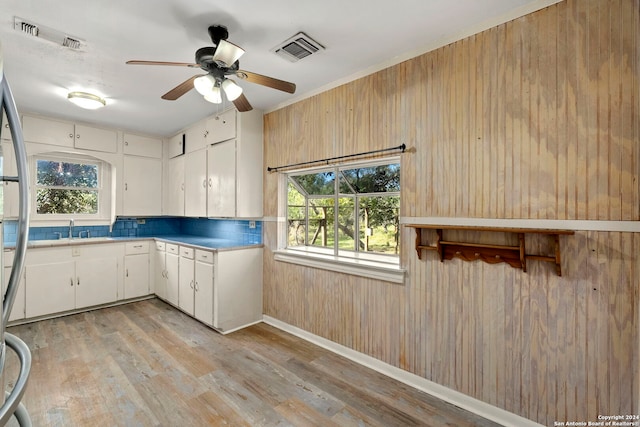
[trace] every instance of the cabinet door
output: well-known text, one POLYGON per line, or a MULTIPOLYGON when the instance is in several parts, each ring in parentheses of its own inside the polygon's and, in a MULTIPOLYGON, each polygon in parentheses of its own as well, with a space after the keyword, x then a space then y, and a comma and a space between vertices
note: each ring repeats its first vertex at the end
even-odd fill
POLYGON ((185 202, 185 216, 196 217, 207 217, 207 159, 206 150, 199 151, 190 153, 185 155, 184 162, 184 180, 185 188, 184 192, 185 202))
POLYGON ((184 145, 185 147, 185 140, 186 138, 184 133, 179 133, 169 139, 168 144, 168 157, 173 158, 184 154, 185 150, 184 145))
POLYGON ((180 156, 175 158, 169 159, 167 166, 165 209, 165 214, 175 216, 184 216, 185 212, 185 156, 180 156))
POLYGON ((136 255, 129 255, 125 256, 124 261, 125 278, 124 281, 124 297, 125 299, 149 295, 149 254, 138 254, 136 255))
POLYGON ((167 299, 166 269, 165 254, 165 248, 163 242, 157 242, 152 253, 155 258, 154 267, 154 272, 153 276, 155 293, 159 297, 163 299, 167 299))
POLYGON ((214 326, 223 332, 227 332, 260 321, 262 317, 262 248, 251 248, 242 250, 218 252, 216 255, 214 287, 214 326))
MULTIPOLYGON (((194 316, 199 320, 209 325, 213 325, 213 298, 214 276, 213 264, 202 262, 196 259, 195 266, 195 285, 194 316)), ((214 256, 210 253, 212 258, 214 256)))
POLYGON ((211 144, 236 138, 237 133, 236 130, 236 111, 234 108, 223 113, 210 118, 207 122, 207 129, 209 132, 207 136, 207 140, 208 144, 211 144))
POLYGON ((75 148, 89 150, 104 152, 115 153, 117 150, 117 132, 113 130, 104 129, 81 125, 75 125, 75 139, 74 144, 75 148))
MULTIPOLYGON (((9 317, 9 321, 21 319, 25 319, 25 286, 24 273, 19 283, 18 288, 12 309, 9 317)), ((9 266, 4 268, 4 273, 2 285, 2 294, 4 297, 6 290, 7 286, 6 286, 9 280, 12 268, 9 266)))
POLYGON ((0 130, 0 139, 5 140, 11 140, 11 134, 9 125, 7 119, 6 115, 3 109, 2 114, 2 127, 0 130))
POLYGON ((186 130, 185 135, 185 153, 188 153, 199 150, 206 147, 207 143, 207 138, 206 120, 202 120, 192 126, 186 130))
POLYGON ((162 179, 162 167, 161 160, 157 159, 131 156, 124 156, 123 211, 123 215, 157 215, 161 213, 162 179))
POLYGON ((143 136, 125 133, 123 140, 123 154, 156 158, 162 158, 162 141, 159 139, 143 136))
POLYGON ((112 258, 103 258, 89 259, 76 262, 75 279, 76 285, 75 308, 82 308, 116 301, 117 297, 118 264, 116 257, 112 258))
POLYGON ((26 289, 25 310, 27 319, 28 318, 75 309, 75 261, 56 263, 32 265, 27 265, 25 269, 25 283, 26 289))
POLYGON ((194 312, 194 260, 187 258, 181 256, 179 262, 179 307, 187 313, 193 316, 194 312))
POLYGON ((74 147, 74 137, 75 131, 73 123, 51 120, 24 115, 23 118, 23 136, 25 141, 70 147, 74 147))
POLYGON ((178 282, 179 278, 178 274, 179 270, 179 257, 177 254, 173 254, 166 252, 166 300, 172 304, 178 307, 178 294, 179 296, 178 287, 178 282))
POLYGON ((236 212, 236 140, 229 140, 209 147, 208 152, 208 210, 207 212, 209 217, 234 217, 236 212))
MULTIPOLYGON (((6 181, 3 184, 3 191, 1 195, 2 199, 2 205, 3 213, 5 218, 14 218, 18 216, 19 204, 19 200, 18 183, 6 181)), ((14 152, 13 145, 11 142, 2 142, 2 152, 3 156, 1 159, 3 170, 3 174, 7 176, 17 176, 17 169, 14 152)))

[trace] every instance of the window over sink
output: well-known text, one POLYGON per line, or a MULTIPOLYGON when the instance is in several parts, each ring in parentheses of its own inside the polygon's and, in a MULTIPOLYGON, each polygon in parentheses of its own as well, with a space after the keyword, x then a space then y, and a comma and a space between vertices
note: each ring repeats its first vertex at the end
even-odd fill
POLYGON ((110 182, 110 168, 108 164, 100 160, 84 156, 62 155, 38 155, 32 159, 32 215, 34 219, 67 219, 71 218, 104 219, 109 217, 110 207, 110 186, 104 184, 110 182))

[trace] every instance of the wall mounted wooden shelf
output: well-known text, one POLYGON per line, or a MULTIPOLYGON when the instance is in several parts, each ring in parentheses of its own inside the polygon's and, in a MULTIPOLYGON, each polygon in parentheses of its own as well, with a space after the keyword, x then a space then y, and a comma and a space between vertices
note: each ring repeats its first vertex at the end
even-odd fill
POLYGON ((555 263, 557 275, 561 276, 561 260, 559 240, 559 235, 573 235, 575 231, 569 230, 537 229, 502 227, 466 226, 421 224, 405 224, 406 227, 414 228, 416 232, 415 246, 419 259, 422 259, 422 250, 433 251, 438 253, 441 261, 449 260, 455 257, 468 261, 481 260, 490 264, 505 262, 515 268, 521 268, 525 273, 527 270, 527 260, 534 260, 555 263), (460 241, 450 241, 444 239, 444 230, 492 232, 517 234, 518 240, 518 245, 506 245, 475 243, 460 241), (527 254, 525 246, 525 234, 543 234, 553 238, 554 256, 527 254), (435 245, 423 245, 422 230, 435 230, 437 237, 435 245))

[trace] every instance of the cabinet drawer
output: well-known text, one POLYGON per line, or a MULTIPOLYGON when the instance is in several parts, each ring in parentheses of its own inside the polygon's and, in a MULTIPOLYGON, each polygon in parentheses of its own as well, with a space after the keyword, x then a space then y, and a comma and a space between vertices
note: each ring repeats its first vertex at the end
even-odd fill
POLYGON ((195 257, 197 261, 206 263, 213 264, 214 253, 212 252, 200 250, 196 250, 195 253, 195 257))
POLYGON ((195 258, 194 257, 194 249, 189 247, 182 247, 181 245, 180 250, 180 256, 191 259, 195 258))
POLYGON ((179 246, 174 244, 166 244, 166 252, 169 253, 177 255, 179 254, 179 246))
POLYGON ((155 244, 156 246, 156 250, 161 251, 165 251, 165 242, 157 242, 156 240, 155 244))
POLYGON ((149 253, 149 243, 147 240, 142 242, 127 242, 125 245, 125 255, 127 255, 149 253))

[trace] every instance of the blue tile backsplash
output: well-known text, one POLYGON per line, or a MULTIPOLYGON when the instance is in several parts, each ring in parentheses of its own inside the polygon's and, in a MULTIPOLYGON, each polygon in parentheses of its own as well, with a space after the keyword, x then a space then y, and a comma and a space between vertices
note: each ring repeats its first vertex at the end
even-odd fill
MULTIPOLYGON (((87 226, 75 225, 73 236, 77 238, 79 232, 83 238, 88 230, 90 237, 145 237, 185 235, 225 239, 231 241, 239 246, 243 245, 262 244, 262 222, 260 221, 195 218, 163 217, 154 217, 152 218, 117 218, 110 233, 109 226, 87 226), (250 228, 250 222, 255 223, 255 228, 250 228)), ((49 240, 69 237, 69 226, 43 227, 37 227, 31 226, 29 232, 29 240, 49 240)), ((14 244, 16 240, 17 226, 17 221, 5 221, 3 225, 4 243, 14 244)))

